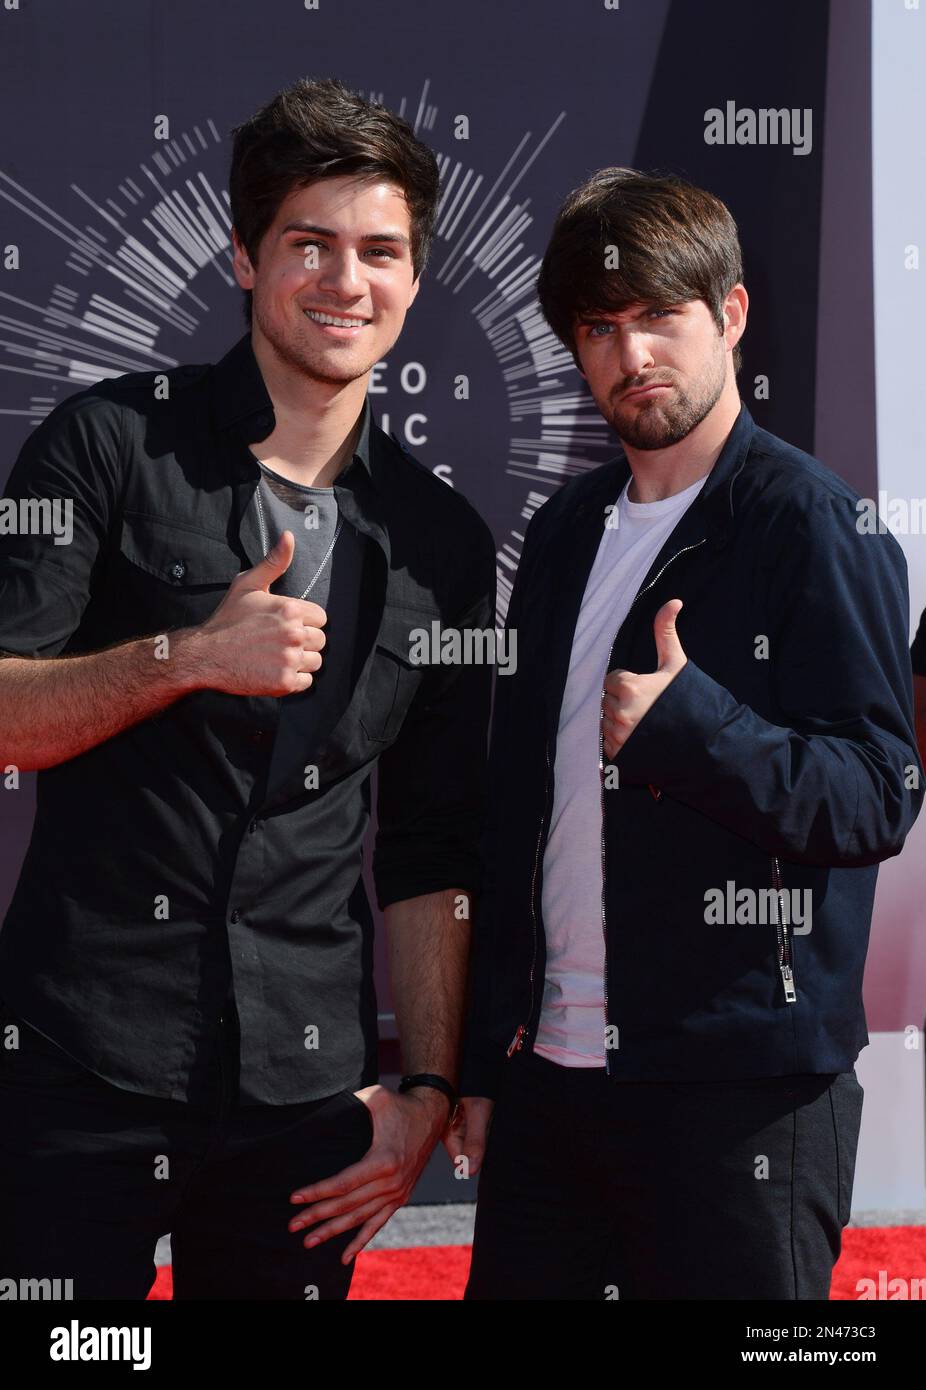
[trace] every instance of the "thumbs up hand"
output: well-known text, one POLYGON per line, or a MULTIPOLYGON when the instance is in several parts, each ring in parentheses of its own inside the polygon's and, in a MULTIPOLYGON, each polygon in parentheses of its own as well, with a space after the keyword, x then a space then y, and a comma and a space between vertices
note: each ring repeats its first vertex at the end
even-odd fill
POLYGON ((660 608, 654 619, 654 635, 657 653, 657 670, 653 673, 639 674, 623 670, 613 670, 605 677, 602 707, 603 747, 609 760, 615 756, 640 721, 686 663, 687 659, 676 630, 676 618, 683 605, 680 599, 672 599, 660 608))
POLYGON ((307 689, 322 664, 321 652, 326 640, 322 627, 328 619, 324 610, 313 602, 269 593, 270 587, 290 566, 295 550, 294 534, 288 529, 263 559, 234 579, 218 608, 204 624, 188 630, 187 651, 196 686, 240 695, 283 696, 307 689))

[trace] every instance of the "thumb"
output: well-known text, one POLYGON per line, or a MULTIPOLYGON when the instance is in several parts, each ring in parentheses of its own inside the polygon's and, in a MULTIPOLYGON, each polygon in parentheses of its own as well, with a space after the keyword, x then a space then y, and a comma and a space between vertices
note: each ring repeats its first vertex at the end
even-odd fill
POLYGON ((245 578, 240 587, 256 590, 268 591, 272 583, 287 570, 293 559, 295 545, 293 532, 285 530, 266 556, 249 570, 244 572, 245 578))
POLYGON ((676 619, 683 606, 682 600, 674 599, 664 604, 657 613, 654 620, 654 636, 657 654, 657 670, 674 669, 678 670, 684 665, 687 659, 676 630, 676 619))

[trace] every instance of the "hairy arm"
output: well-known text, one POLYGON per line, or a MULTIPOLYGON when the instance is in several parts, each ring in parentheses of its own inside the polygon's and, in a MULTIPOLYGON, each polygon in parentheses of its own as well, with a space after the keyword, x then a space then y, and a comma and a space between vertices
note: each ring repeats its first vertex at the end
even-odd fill
POLYGON ((390 976, 404 1067, 407 1073, 436 1072, 456 1084, 469 948, 469 896, 464 890, 447 890, 429 893, 387 906, 384 913, 388 942, 390 976))
POLYGON ((313 603, 268 593, 270 585, 290 564, 294 548, 293 534, 287 530, 266 558, 234 579, 216 612, 202 625, 135 640, 94 653, 63 657, 20 657, 8 653, 0 663, 0 766, 14 765, 24 771, 47 768, 73 758, 152 715, 195 689, 214 688, 228 693, 282 696, 307 688, 322 663, 324 611, 313 603))
POLYGON ((167 660, 156 656, 158 638, 148 637, 90 654, 49 659, 3 655, 0 666, 0 763, 28 771, 51 767, 75 757, 159 711, 195 687, 195 629, 170 633, 167 660))

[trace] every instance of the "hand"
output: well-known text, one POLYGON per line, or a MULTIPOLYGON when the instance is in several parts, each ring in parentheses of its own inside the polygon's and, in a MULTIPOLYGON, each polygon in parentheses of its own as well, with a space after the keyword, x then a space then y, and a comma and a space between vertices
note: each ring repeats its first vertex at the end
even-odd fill
POLYGON ((672 599, 660 608, 654 619, 654 632, 657 654, 657 671, 650 674, 639 674, 622 670, 608 672, 604 685, 605 692, 602 710, 603 748, 608 758, 613 758, 651 707, 688 661, 676 631, 676 618, 683 605, 680 599, 672 599))
POLYGON ((327 620, 324 609, 312 602, 269 593, 270 586, 291 564, 295 547, 293 532, 286 530, 264 559, 249 570, 243 571, 232 582, 221 604, 205 623, 190 631, 189 659, 199 686, 238 695, 283 696, 307 689, 322 664, 321 650, 327 640, 321 629, 327 620))
POLYGON ((494 1101, 484 1097, 466 1097, 459 1100, 456 1122, 445 1134, 443 1142, 451 1161, 455 1163, 462 1154, 467 1160, 469 1178, 476 1177, 482 1165, 488 1133, 494 1108, 494 1101))
POLYGON ((355 1227, 360 1227, 340 1258, 347 1265, 410 1196, 415 1184, 448 1120, 447 1101, 443 1094, 430 1087, 421 1087, 399 1094, 376 1084, 355 1093, 370 1109, 373 1122, 373 1141, 368 1151, 358 1162, 325 1179, 291 1193, 291 1203, 312 1203, 309 1209, 296 1215, 289 1223, 290 1232, 314 1225, 315 1231, 303 1240, 306 1247, 316 1246, 332 1236, 355 1227))

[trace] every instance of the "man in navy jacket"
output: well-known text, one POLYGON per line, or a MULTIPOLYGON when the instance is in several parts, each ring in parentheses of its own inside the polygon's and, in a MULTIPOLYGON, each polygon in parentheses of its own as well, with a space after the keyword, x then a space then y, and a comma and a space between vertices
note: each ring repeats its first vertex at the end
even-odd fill
POLYGON ((681 181, 610 168, 573 193, 559 213, 537 286, 543 310, 624 446, 618 458, 569 482, 532 517, 508 613, 520 652, 517 673, 497 682, 485 888, 476 918, 470 1011, 455 1149, 482 1173, 468 1298, 826 1298, 850 1205, 862 1096, 853 1065, 867 1038, 861 991, 878 862, 899 853, 923 799, 913 723, 905 558, 833 471, 755 425, 735 386, 748 302, 735 223, 720 200, 681 181))

